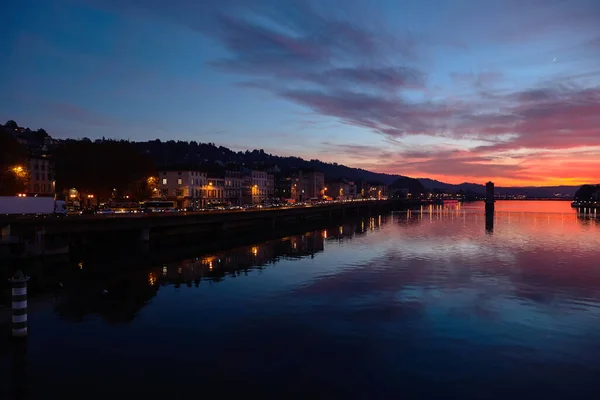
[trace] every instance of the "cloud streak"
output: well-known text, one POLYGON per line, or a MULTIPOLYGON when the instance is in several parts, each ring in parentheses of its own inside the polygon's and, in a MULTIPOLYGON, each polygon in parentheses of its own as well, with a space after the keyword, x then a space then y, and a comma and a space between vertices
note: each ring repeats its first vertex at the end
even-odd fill
MULTIPOLYGON (((213 68, 246 79, 238 86, 265 90, 283 99, 350 126, 364 128, 366 137, 374 133, 400 146, 384 153, 394 158, 385 172, 428 174, 452 179, 494 177, 509 177, 513 180, 561 179, 560 174, 545 177, 534 159, 541 150, 555 152, 568 149, 588 150, 600 144, 600 71, 570 69, 567 77, 564 70, 553 72, 552 58, 539 65, 539 73, 526 70, 514 71, 505 66, 453 68, 441 78, 437 72, 435 41, 461 44, 466 37, 472 42, 465 46, 469 51, 486 50, 486 46, 519 46, 518 42, 553 38, 553 32, 563 32, 578 23, 588 37, 571 45, 562 42, 553 47, 541 40, 539 53, 520 51, 528 60, 555 48, 590 52, 599 48, 600 27, 598 1, 581 0, 572 5, 559 1, 509 1, 501 4, 467 1, 459 4, 456 21, 449 21, 449 29, 465 19, 474 20, 473 27, 465 27, 453 36, 432 35, 428 39, 389 27, 385 18, 365 17, 349 6, 340 11, 333 2, 285 1, 264 0, 251 3, 233 0, 192 2, 186 1, 131 0, 125 6, 133 14, 143 13, 182 25, 211 39, 227 54, 209 62, 213 68), (418 141, 421 137, 442 138, 456 147, 446 152, 427 150, 418 141), (532 17, 535 23, 515 25, 510 16, 520 20, 532 17), (461 145, 470 140, 471 146, 461 145)), ((377 152, 370 147, 356 148, 341 145, 337 147, 347 160, 381 167, 377 152)), ((577 174, 588 179, 600 178, 597 172, 578 166, 577 174)), ((111 0, 101 3, 115 9, 122 3, 111 0)), ((465 56, 456 48, 456 59, 465 56)), ((485 52, 485 57, 493 59, 495 55, 485 52)))

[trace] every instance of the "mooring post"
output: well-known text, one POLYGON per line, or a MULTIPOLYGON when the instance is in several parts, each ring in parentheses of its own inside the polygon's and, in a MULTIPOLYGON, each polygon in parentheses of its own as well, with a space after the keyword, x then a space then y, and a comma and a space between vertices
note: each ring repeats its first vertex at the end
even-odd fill
POLYGON ((9 281, 12 287, 12 337, 26 337, 28 332, 27 299, 27 283, 30 278, 26 276, 19 270, 15 274, 9 281))

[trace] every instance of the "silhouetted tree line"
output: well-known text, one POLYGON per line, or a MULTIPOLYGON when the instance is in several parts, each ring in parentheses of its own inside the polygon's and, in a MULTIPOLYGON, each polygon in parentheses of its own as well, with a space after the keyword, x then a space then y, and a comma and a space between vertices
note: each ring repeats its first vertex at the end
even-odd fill
POLYGON ((80 192, 92 194, 101 198, 109 198, 115 189, 117 193, 133 193, 135 197, 142 199, 150 195, 145 190, 147 179, 156 175, 156 166, 150 157, 139 152, 133 144, 127 141, 120 141, 106 140, 93 142, 89 140, 66 140, 53 147, 52 154, 55 168, 57 191, 61 192, 70 188, 77 188, 80 192))
POLYGON ((317 169, 323 172, 328 180, 347 179, 356 181, 381 182, 388 185, 393 183, 399 178, 415 181, 410 184, 421 187, 416 179, 409 178, 398 175, 392 175, 372 172, 362 169, 349 167, 335 163, 328 163, 315 159, 307 160, 297 157, 284 157, 268 154, 264 150, 242 151, 236 152, 228 148, 210 143, 204 143, 180 141, 166 141, 154 140, 145 142, 134 142, 135 147, 142 153, 149 155, 159 167, 163 166, 180 164, 193 165, 199 165, 209 162, 220 161, 226 164, 230 163, 243 164, 247 166, 258 165, 277 165, 282 171, 287 172, 295 168, 317 169))
POLYGON ((389 187, 388 193, 393 196, 395 191, 400 189, 407 190, 411 193, 417 195, 415 194, 425 193, 426 189, 424 185, 418 180, 413 178, 405 177, 400 177, 393 182, 389 187))
POLYGON ((25 190, 27 184, 28 168, 28 159, 31 153, 40 151, 44 153, 48 151, 54 164, 57 194, 74 187, 84 194, 92 194, 101 198, 109 198, 115 190, 117 194, 126 192, 140 199, 149 197, 152 186, 148 184, 148 178, 156 175, 156 165, 149 155, 141 153, 135 144, 127 141, 103 140, 92 141, 88 139, 59 141, 50 148, 46 147, 46 139, 50 137, 44 129, 33 130, 21 127, 14 120, 10 120, 0 127, 0 195, 11 195, 25 190), (15 166, 21 166, 23 173, 15 173, 15 166), (19 140, 26 142, 27 146, 19 142, 19 140))
MULTIPOLYGON (((346 179, 357 181, 376 182, 408 189, 415 193, 426 191, 419 180, 398 175, 383 174, 337 164, 323 162, 317 159, 307 160, 297 157, 284 157, 268 154, 264 150, 242 151, 237 152, 225 147, 214 144, 171 140, 167 141, 155 140, 140 142, 119 141, 102 139, 93 141, 88 138, 58 141, 49 149, 55 165, 56 185, 57 193, 70 188, 77 188, 80 192, 93 194, 102 197, 110 196, 115 188, 119 192, 127 191, 141 197, 148 195, 147 178, 156 174, 157 169, 164 166, 182 165, 198 167, 220 161, 226 164, 244 165, 250 167, 258 165, 267 166, 276 165, 285 173, 297 168, 315 169, 324 172, 327 180, 346 179)), ((4 125, 7 134, 2 136, 3 144, 1 149, 4 180, 3 187, 10 193, 14 193, 14 182, 10 181, 10 174, 6 174, 7 166, 26 161, 27 149, 19 144, 8 132, 20 129, 29 142, 42 143, 49 135, 43 128, 35 131, 25 128, 20 128, 16 122, 11 120, 4 125)))
POLYGON ((27 161, 28 152, 26 147, 20 143, 8 130, 0 125, 0 195, 13 195, 19 192, 23 192, 27 184, 27 179, 19 176, 12 170, 18 166, 24 166, 27 161))
POLYGON ((588 201, 593 200, 595 195, 600 191, 600 184, 596 185, 584 185, 580 188, 577 191, 574 196, 574 199, 578 201, 588 201))

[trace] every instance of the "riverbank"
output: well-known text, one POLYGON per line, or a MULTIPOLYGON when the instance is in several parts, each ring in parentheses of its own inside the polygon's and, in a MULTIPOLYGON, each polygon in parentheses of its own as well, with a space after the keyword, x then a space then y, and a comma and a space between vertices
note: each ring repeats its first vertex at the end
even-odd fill
MULTIPOLYGON (((304 234, 308 232, 321 231, 333 238, 340 235, 339 231, 355 233, 355 227, 369 225, 369 217, 351 216, 339 216, 332 221, 308 220, 302 221, 297 224, 230 236, 223 238, 216 237, 205 239, 200 239, 192 236, 179 240, 161 241, 153 243, 138 243, 134 245, 114 246, 108 252, 104 243, 93 243, 83 248, 76 249, 68 255, 53 257, 45 257, 26 260, 13 260, 13 262, 5 263, 0 267, 0 310, 10 311, 10 288, 7 280, 19 269, 32 278, 29 284, 30 288, 31 301, 35 302, 36 297, 44 293, 52 293, 60 289, 60 284, 67 278, 61 272, 66 265, 70 265, 69 270, 86 269, 90 268, 90 259, 97 263, 106 263, 113 271, 126 270, 142 266, 166 264, 185 259, 201 259, 207 255, 226 251, 237 248, 304 234)), ((377 214, 377 221, 373 220, 373 226, 380 224, 380 214, 377 214)))
POLYGON ((71 254, 101 244, 109 248, 149 243, 151 245, 176 242, 206 240, 223 240, 242 234, 251 234, 298 226, 311 221, 326 222, 349 216, 366 216, 376 213, 384 213, 394 210, 420 206, 421 202, 414 202, 398 200, 374 200, 366 201, 348 202, 306 207, 212 213, 176 213, 170 214, 125 216, 116 218, 106 217, 78 217, 14 220, 4 227, 5 236, 13 239, 4 247, 0 257, 17 259, 43 256, 56 249, 61 249, 63 254, 71 254))

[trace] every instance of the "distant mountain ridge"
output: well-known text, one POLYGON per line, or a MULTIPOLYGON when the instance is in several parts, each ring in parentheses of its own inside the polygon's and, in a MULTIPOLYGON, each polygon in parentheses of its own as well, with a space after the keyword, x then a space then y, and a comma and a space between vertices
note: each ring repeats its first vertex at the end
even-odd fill
MULTIPOLYGON (((531 186, 529 187, 496 187, 495 191, 497 195, 523 195, 531 197, 555 197, 556 194, 560 194, 564 197, 572 197, 581 186, 557 186, 537 187, 531 186)), ((472 183, 450 184, 427 178, 417 178, 427 189, 432 190, 436 189, 444 191, 451 191, 455 192, 459 190, 480 194, 485 194, 485 185, 472 183)))

